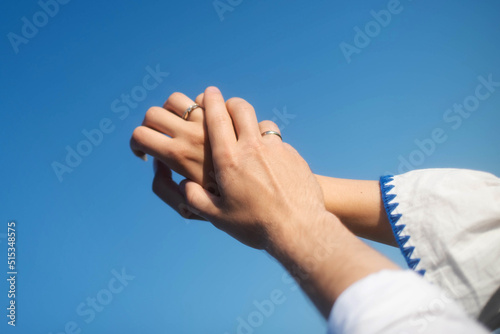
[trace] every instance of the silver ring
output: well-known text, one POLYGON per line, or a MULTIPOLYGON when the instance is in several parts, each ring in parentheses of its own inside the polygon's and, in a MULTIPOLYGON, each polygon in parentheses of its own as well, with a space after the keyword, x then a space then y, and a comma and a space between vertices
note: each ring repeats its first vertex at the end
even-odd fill
POLYGON ((266 131, 261 134, 262 136, 269 135, 275 135, 277 136, 283 141, 282 137, 279 132, 274 131, 270 130, 272 131, 266 131))
POLYGON ((189 116, 192 111, 198 108, 200 108, 201 107, 197 104, 195 104, 187 108, 182 117, 185 120, 187 120, 189 116))

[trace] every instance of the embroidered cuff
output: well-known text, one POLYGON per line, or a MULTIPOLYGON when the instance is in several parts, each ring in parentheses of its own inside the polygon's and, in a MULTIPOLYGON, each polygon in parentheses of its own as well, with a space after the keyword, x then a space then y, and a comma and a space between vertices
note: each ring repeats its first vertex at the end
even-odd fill
MULTIPOLYGON (((382 197, 385 209, 398 245, 407 263, 409 268, 415 270, 421 259, 413 256, 412 255, 416 247, 408 245, 411 236, 405 230, 406 225, 400 222, 402 215, 403 214, 394 212, 399 204, 397 201, 397 194, 393 191, 394 187, 392 183, 395 178, 391 175, 380 177, 380 182, 382 197)), ((416 270, 416 272, 423 276, 425 273, 425 269, 416 270)))

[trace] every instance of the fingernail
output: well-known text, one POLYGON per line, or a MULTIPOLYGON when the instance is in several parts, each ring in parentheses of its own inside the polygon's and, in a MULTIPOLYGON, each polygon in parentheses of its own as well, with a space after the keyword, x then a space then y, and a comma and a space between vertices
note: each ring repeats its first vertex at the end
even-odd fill
POLYGON ((145 154, 139 157, 142 159, 142 160, 147 162, 148 160, 147 155, 145 154))

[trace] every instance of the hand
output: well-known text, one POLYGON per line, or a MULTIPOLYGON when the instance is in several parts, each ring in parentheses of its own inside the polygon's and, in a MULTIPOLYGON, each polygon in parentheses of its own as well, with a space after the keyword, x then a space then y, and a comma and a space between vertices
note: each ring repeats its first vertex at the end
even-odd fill
POLYGON ((134 154, 144 159, 147 154, 155 157, 155 177, 153 183, 153 191, 163 200, 185 218, 202 219, 188 211, 182 194, 178 186, 172 179, 172 170, 202 185, 207 189, 215 191, 217 187, 214 180, 210 148, 205 130, 203 110, 199 108, 192 111, 187 120, 181 118, 186 109, 194 104, 203 105, 203 94, 197 97, 195 102, 182 93, 173 93, 167 100, 162 108, 158 107, 152 107, 147 111, 142 125, 134 130, 130 143, 131 148, 134 154))
MULTIPOLYGON (((305 229, 308 222, 318 220, 326 213, 321 189, 308 165, 290 145, 283 143, 277 135, 262 136, 253 107, 243 99, 233 98, 225 102, 217 87, 209 87, 205 92, 204 98, 205 114, 209 140, 211 144, 213 163, 220 196, 216 196, 193 181, 184 181, 181 186, 191 211, 209 220, 218 228, 226 232, 247 245, 257 248, 267 248, 287 231, 305 229)), ((271 122, 266 124, 273 130, 279 132, 278 126, 271 122)))
MULTIPOLYGON (((146 153, 154 157, 155 175, 153 182, 153 190, 155 194, 185 218, 202 220, 205 219, 189 211, 184 198, 177 183, 172 179, 172 170, 197 183, 213 193, 217 193, 218 189, 215 179, 209 142, 204 121, 204 111, 200 108, 193 110, 186 121, 181 118, 186 109, 196 103, 203 108, 203 94, 199 95, 194 101, 182 93, 173 93, 162 107, 152 107, 147 111, 142 125, 134 130, 130 143, 131 148, 135 155, 146 160, 146 153)), ((274 122, 264 121, 259 124, 261 133, 275 128, 274 122)))

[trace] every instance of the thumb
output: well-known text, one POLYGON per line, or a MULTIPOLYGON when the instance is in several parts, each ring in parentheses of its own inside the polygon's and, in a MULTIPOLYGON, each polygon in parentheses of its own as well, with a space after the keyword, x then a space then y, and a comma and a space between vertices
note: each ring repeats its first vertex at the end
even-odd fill
POLYGON ((195 182, 186 179, 181 182, 179 186, 180 190, 184 195, 186 202, 189 207, 190 211, 209 220, 217 215, 218 211, 217 203, 219 198, 211 193, 195 182))

